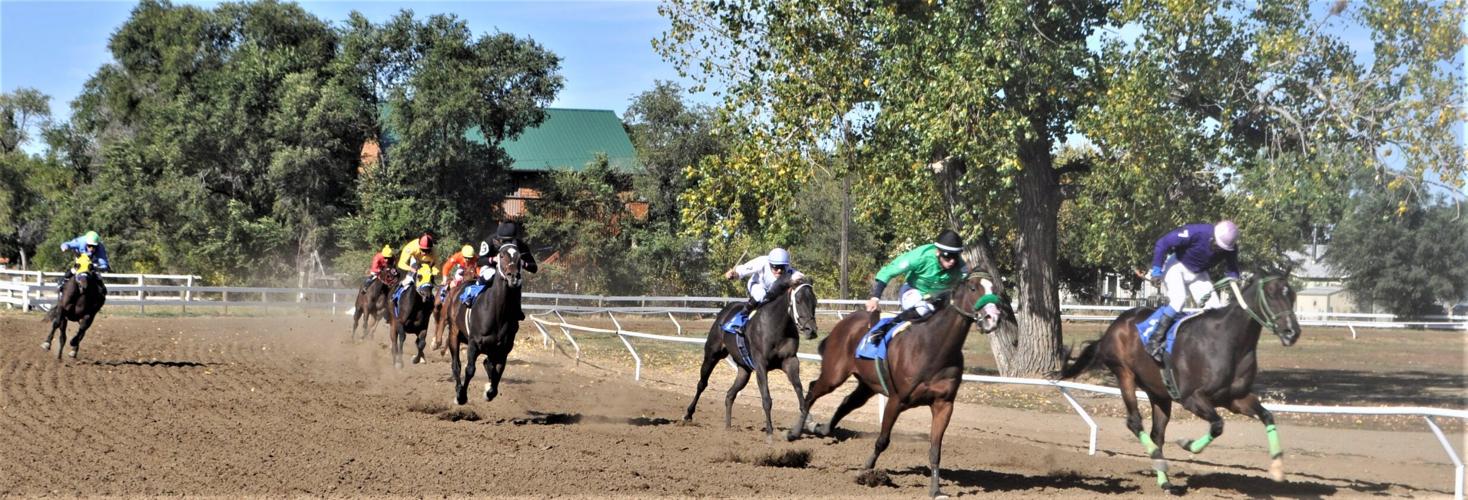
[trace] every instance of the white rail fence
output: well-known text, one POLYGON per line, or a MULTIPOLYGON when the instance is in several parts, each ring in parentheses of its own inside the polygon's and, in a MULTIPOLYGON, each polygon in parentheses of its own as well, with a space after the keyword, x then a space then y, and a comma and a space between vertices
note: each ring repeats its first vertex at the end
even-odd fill
MULTIPOLYGON (((572 311, 565 311, 551 307, 543 313, 528 315, 541 336, 543 345, 548 348, 556 341, 547 328, 559 329, 564 337, 574 348, 576 363, 580 363, 581 349, 572 331, 616 335, 634 359, 634 380, 640 380, 643 359, 629 338, 700 345, 706 341, 703 335, 684 337, 682 326, 671 312, 637 308, 626 308, 617 311, 609 310, 579 309, 572 311), (680 336, 673 336, 626 330, 616 316, 617 313, 645 315, 666 313, 680 336), (573 324, 565 319, 563 312, 575 314, 606 314, 616 329, 598 328, 573 324), (550 321, 549 316, 554 316, 557 321, 550 321)), ((1267 403, 1263 405, 1272 412, 1285 413, 1368 415, 1378 416, 1395 415, 1421 416, 1455 467, 1454 484, 1455 499, 1463 500, 1465 465, 1452 444, 1433 419, 1434 417, 1468 419, 1468 410, 1421 407, 1357 407, 1298 405, 1267 403)), ((1095 420, 1069 392, 1075 390, 1118 396, 1122 395, 1118 388, 1076 382, 966 374, 961 379, 970 382, 996 384, 1041 386, 1054 387, 1089 428, 1089 455, 1095 455, 1099 426, 1095 420)), ((818 354, 798 353, 798 359, 820 363, 821 358, 818 354)), ((1139 400, 1148 399, 1145 393, 1137 391, 1139 400)), ((736 367, 731 359, 725 358, 731 368, 736 367)), ((882 404, 877 404, 879 421, 882 404)))

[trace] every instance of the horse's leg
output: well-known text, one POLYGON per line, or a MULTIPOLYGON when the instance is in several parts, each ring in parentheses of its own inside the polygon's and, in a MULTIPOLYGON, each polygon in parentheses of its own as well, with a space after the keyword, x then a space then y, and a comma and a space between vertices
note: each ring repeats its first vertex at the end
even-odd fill
POLYGON ((767 365, 759 367, 755 372, 757 385, 761 395, 761 403, 764 411, 766 440, 767 444, 773 443, 773 425, 771 413, 772 407, 772 400, 769 390, 768 372, 767 365))
POLYGON ((1230 403, 1230 409, 1236 413, 1257 418, 1264 424, 1271 461, 1269 468, 1269 474, 1274 481, 1283 481, 1285 476, 1283 467, 1281 447, 1272 413, 1263 407, 1256 395, 1251 393, 1241 398, 1236 399, 1230 403))
MULTIPOLYGON (((455 390, 455 394, 454 403, 462 405, 467 403, 466 386, 466 380, 461 377, 460 371, 463 367, 460 356, 459 349, 455 348, 451 350, 451 370, 453 378, 455 390)), ((471 357, 469 360, 470 367, 474 364, 475 360, 471 357)), ((471 348, 471 355, 475 351, 471 348)))
POLYGON ((953 404, 952 400, 938 399, 931 403, 932 421, 930 435, 930 450, 929 454, 931 475, 930 484, 930 496, 934 498, 947 497, 941 493, 939 486, 939 477, 942 443, 944 434, 952 416, 953 404))
MULTIPOLYGON (((803 429, 809 417, 810 410, 816 400, 830 393, 843 384, 850 375, 850 370, 843 366, 839 367, 835 365, 851 362, 838 360, 833 357, 824 357, 824 353, 818 376, 810 382, 804 398, 801 405, 800 418, 797 428, 803 429)), ((833 418, 825 429, 816 428, 811 431, 818 435, 824 435, 834 430, 835 423, 839 422, 839 418, 833 418)), ((858 407, 867 400, 863 399, 854 406, 858 407)), ((858 384, 858 391, 860 391, 862 384, 858 384)), ((844 406, 848 403, 844 401, 840 406, 844 406)), ((851 400, 852 396, 848 396, 846 400, 851 400)))
MULTIPOLYGON (((855 389, 839 404, 837 409, 833 413, 829 421, 826 425, 825 429, 817 429, 817 434, 828 434, 834 431, 841 420, 851 412, 865 404, 876 393, 871 389, 862 383, 858 383, 855 389)), ((815 394, 813 386, 811 394, 815 394)), ((812 397, 811 402, 815 401, 812 397)))
POLYGON ((90 326, 95 318, 95 314, 91 314, 83 317, 78 323, 78 331, 73 337, 70 344, 71 348, 68 354, 69 357, 76 358, 79 348, 80 343, 87 332, 90 326))
POLYGON ((59 342, 57 346, 56 359, 59 361, 62 357, 62 352, 67 344, 67 320, 58 313, 58 320, 60 324, 59 329, 59 342))
MULTIPOLYGON (((705 344, 705 354, 700 371, 700 376, 693 399, 688 406, 683 418, 683 422, 691 422, 701 395, 707 387, 710 374, 728 354, 719 338, 713 337, 705 344)), ((722 335, 721 331, 716 335, 722 335)))
POLYGON ((1209 433, 1195 440, 1180 440, 1176 443, 1193 454, 1201 453, 1211 442, 1222 434, 1224 429, 1224 421, 1215 408, 1213 402, 1196 392, 1180 402, 1184 407, 1196 415, 1210 423, 1209 433))
MULTIPOLYGON (((52 341, 58 330, 63 329, 65 320, 61 315, 59 309, 51 320, 51 328, 45 340, 42 345, 43 350, 49 351, 52 341)), ((64 332, 62 343, 64 344, 64 332)))
POLYGON ((365 312, 362 306, 364 301, 360 299, 357 302, 353 312, 353 320, 350 340, 356 340, 356 334, 358 329, 359 323, 365 312))
POLYGON ((803 391, 799 379, 799 368, 800 362, 799 358, 795 356, 791 356, 782 362, 782 369, 786 374, 792 385, 798 401, 802 403, 802 410, 795 423, 789 430, 786 437, 787 441, 793 441, 798 438, 803 428, 805 419, 804 398, 803 391))
POLYGON ((480 354, 477 343, 469 341, 468 346, 467 361, 464 367, 464 379, 463 384, 460 388, 459 397, 461 401, 467 401, 467 387, 472 381, 476 373, 476 364, 480 354))
POLYGON ((427 340, 428 332, 426 327, 422 332, 416 334, 416 340, 415 344, 417 348, 417 355, 412 361, 413 364, 419 364, 425 362, 425 353, 424 353, 427 340))
POLYGON ((485 358, 484 365, 490 379, 490 382, 486 384, 484 395, 486 401, 492 401, 498 394, 498 385, 505 369, 508 351, 504 352, 495 352, 487 353, 485 358))
POLYGON ((899 414, 907 408, 903 405, 904 395, 895 395, 889 398, 883 410, 881 429, 875 443, 873 452, 866 462, 864 469, 869 471, 874 469, 877 459, 890 443, 892 430, 899 414))
POLYGON ((1117 375, 1119 387, 1127 412, 1126 424, 1129 431, 1138 437, 1145 450, 1151 459, 1156 476, 1158 486, 1164 490, 1172 490, 1167 474, 1168 466, 1160 447, 1156 445, 1152 435, 1142 430, 1142 419, 1135 393, 1137 389, 1134 375, 1128 368, 1123 368, 1117 375))
POLYGON ((725 429, 732 428, 732 410, 733 404, 738 394, 748 383, 751 373, 742 366, 738 368, 738 372, 734 381, 727 393, 725 403, 726 412, 725 415, 725 429))
POLYGON ((404 366, 401 359, 403 347, 406 337, 406 329, 404 323, 398 323, 393 330, 393 336, 391 340, 392 346, 391 350, 393 361, 395 368, 401 369, 404 366))

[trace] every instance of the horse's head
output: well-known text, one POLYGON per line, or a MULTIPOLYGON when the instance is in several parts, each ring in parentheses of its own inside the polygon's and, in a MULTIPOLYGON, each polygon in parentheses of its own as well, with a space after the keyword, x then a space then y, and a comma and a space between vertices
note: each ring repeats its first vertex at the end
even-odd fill
POLYGON ((1285 274, 1265 274, 1257 277, 1245 283, 1243 292, 1246 309, 1256 321, 1269 328, 1278 336, 1284 346, 1291 346, 1297 341, 1301 333, 1301 329, 1294 311, 1296 293, 1285 274))
POLYGON ((806 339, 813 339, 817 336, 816 313, 817 300, 813 287, 812 281, 808 277, 801 276, 793 282, 790 292, 790 303, 791 315, 799 332, 804 335, 806 339))
POLYGON ((951 307, 956 307, 959 312, 975 320, 983 333, 993 332, 999 326, 1001 319, 1008 307, 1003 304, 1003 300, 995 293, 996 287, 994 282, 987 274, 977 273, 970 273, 954 292, 951 307))
POLYGON ((518 288, 522 284, 521 261, 522 257, 515 243, 508 242, 500 245, 496 264, 497 268, 496 271, 498 275, 502 276, 510 287, 518 288))

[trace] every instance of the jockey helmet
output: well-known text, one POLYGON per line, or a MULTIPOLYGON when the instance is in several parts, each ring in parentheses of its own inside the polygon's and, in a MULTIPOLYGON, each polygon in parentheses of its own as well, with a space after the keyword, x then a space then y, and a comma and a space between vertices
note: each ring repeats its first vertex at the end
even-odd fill
POLYGON ((474 257, 474 248, 470 245, 465 244, 461 249, 462 256, 466 258, 470 258, 474 257))
POLYGON ((97 232, 93 231, 88 231, 84 236, 84 241, 86 245, 94 246, 99 244, 99 236, 97 232))
POLYGON ((790 255, 788 251, 782 248, 773 248, 768 255, 769 264, 773 266, 789 266, 791 262, 790 255))
POLYGON ((500 223, 497 227, 494 238, 499 241, 506 241, 514 239, 516 237, 518 230, 516 223, 508 221, 500 223))
POLYGON ((1230 220, 1224 220, 1217 223, 1214 228, 1214 238, 1220 248, 1231 251, 1236 250, 1239 230, 1236 224, 1230 220))
POLYGON ((425 251, 431 250, 434 239, 433 235, 429 232, 425 232, 418 240, 418 244, 419 248, 425 251))
POLYGON ((391 245, 385 245, 381 251, 381 255, 385 258, 391 257, 393 253, 393 249, 391 245))
POLYGON ((962 250, 963 244, 961 237, 954 230, 943 230, 935 240, 935 245, 943 254, 956 255, 962 250))

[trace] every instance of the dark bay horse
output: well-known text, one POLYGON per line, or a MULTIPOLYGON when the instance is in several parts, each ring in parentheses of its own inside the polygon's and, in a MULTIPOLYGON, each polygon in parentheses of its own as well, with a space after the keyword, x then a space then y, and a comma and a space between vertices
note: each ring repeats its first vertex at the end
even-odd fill
POLYGON ((407 334, 411 333, 417 335, 416 346, 418 351, 412 362, 416 364, 424 361, 424 350, 435 302, 432 284, 408 283, 409 290, 405 290, 395 306, 390 305, 392 332, 392 354, 395 367, 402 368, 403 345, 407 334))
POLYGON ((508 354, 512 351, 519 323, 521 272, 521 257, 514 243, 507 243, 499 247, 496 265, 496 272, 489 284, 468 307, 459 302, 449 330, 447 347, 451 356, 451 368, 455 384, 455 404, 467 404, 467 386, 475 374, 475 363, 481 354, 485 355, 484 366, 490 381, 485 387, 484 396, 486 401, 491 401, 498 395, 498 386, 506 366, 508 354), (467 365, 460 363, 460 343, 467 346, 467 365))
MULTIPOLYGON (((1262 406, 1251 388, 1257 371, 1256 349, 1262 329, 1267 326, 1277 335, 1284 346, 1292 346, 1299 338, 1300 328, 1293 310, 1296 295, 1285 276, 1273 275, 1254 278, 1244 283, 1230 306, 1213 309, 1185 321, 1179 327, 1170 361, 1175 370, 1177 388, 1182 406, 1210 423, 1210 433, 1196 440, 1179 440, 1178 444, 1192 453, 1199 453, 1222 433, 1225 424, 1215 409, 1225 407, 1238 414, 1257 418, 1264 424, 1271 455, 1270 475, 1276 480, 1284 480, 1282 453, 1271 413, 1262 406)), ((1159 487, 1174 492, 1167 476, 1167 463, 1158 443, 1165 443, 1165 432, 1173 402, 1162 378, 1160 365, 1147 354, 1135 327, 1136 323, 1146 321, 1153 308, 1136 308, 1124 312, 1113 321, 1099 340, 1087 344, 1078 357, 1061 371, 1059 378, 1071 379, 1100 362, 1115 374, 1128 415, 1126 423, 1129 431, 1137 436, 1152 459, 1159 487), (1150 434, 1142 432, 1142 421, 1135 392, 1139 387, 1145 392, 1152 405, 1152 428, 1150 434)))
POLYGON ((385 319, 391 321, 389 308, 391 304, 391 296, 393 289, 397 282, 397 269, 390 268, 382 271, 364 288, 360 290, 356 299, 353 316, 352 335, 351 339, 355 341, 359 323, 363 326, 363 339, 368 339, 377 326, 378 322, 385 319))
MULTIPOLYGON (((725 333, 722 328, 743 304, 736 303, 725 306, 709 330, 697 389, 683 419, 686 423, 691 421, 701 394, 707 387, 710 374, 721 360, 733 353, 738 370, 735 380, 727 392, 725 403, 725 428, 731 427, 732 406, 738 394, 748 383, 751 373, 755 374, 761 395, 766 424, 766 442, 773 440, 773 426, 771 416, 772 401, 769 393, 768 372, 774 369, 784 370, 794 388, 798 399, 802 397, 799 375, 800 360, 796 357, 799 344, 799 334, 804 333, 807 339, 814 339, 816 335, 815 311, 817 302, 812 283, 807 278, 791 284, 788 292, 776 292, 779 296, 760 307, 746 325, 747 349, 755 367, 740 357, 735 335, 725 333)), ((790 430, 786 438, 793 440, 800 434, 796 426, 790 430)))
POLYGON ((865 464, 865 470, 872 471, 880 454, 889 446, 892 429, 900 413, 916 406, 930 406, 932 414, 930 441, 930 495, 939 497, 939 475, 942 439, 951 416, 964 368, 962 348, 972 325, 977 322, 984 332, 993 331, 1002 319, 1013 322, 1013 313, 993 301, 994 282, 974 272, 952 291, 950 303, 889 341, 888 354, 889 380, 880 379, 876 361, 856 358, 855 353, 858 343, 865 342, 875 315, 863 311, 850 314, 840 320, 820 346, 822 359, 820 376, 811 382, 802 404, 801 413, 796 429, 802 428, 815 401, 839 387, 854 374, 859 382, 854 391, 843 400, 824 428, 818 428, 819 435, 831 432, 844 416, 863 405, 873 395, 891 390, 883 413, 880 433, 873 452, 865 464))
MULTIPOLYGON (((66 327, 68 321, 78 323, 79 329, 71 341, 68 356, 75 359, 81 342, 96 316, 105 303, 106 296, 102 285, 101 278, 96 272, 80 272, 63 285, 57 304, 47 313, 47 318, 51 323, 51 328, 41 348, 49 351, 53 337, 60 331, 60 344, 66 344, 66 327)), ((61 359, 62 347, 57 345, 57 360, 61 359)))

